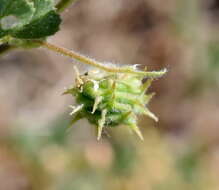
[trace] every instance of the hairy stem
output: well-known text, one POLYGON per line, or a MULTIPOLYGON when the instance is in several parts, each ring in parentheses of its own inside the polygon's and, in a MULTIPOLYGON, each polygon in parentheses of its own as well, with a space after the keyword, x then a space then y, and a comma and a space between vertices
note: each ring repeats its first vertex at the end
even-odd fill
POLYGON ((159 77, 166 73, 166 70, 150 72, 141 71, 135 70, 129 67, 116 67, 113 65, 107 66, 107 65, 90 58, 87 57, 78 53, 55 45, 44 41, 35 41, 38 43, 43 47, 44 47, 55 52, 71 58, 82 63, 93 66, 106 71, 108 72, 112 72, 117 73, 115 72, 122 73, 127 73, 134 74, 143 75, 146 77, 154 78, 159 77))
POLYGON ((57 3, 56 8, 57 12, 60 12, 58 13, 62 12, 73 3, 78 0, 61 0, 57 3))

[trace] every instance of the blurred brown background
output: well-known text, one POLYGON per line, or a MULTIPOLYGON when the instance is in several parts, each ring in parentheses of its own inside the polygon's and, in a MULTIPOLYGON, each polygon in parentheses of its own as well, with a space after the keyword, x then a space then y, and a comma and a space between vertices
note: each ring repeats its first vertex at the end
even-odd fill
MULTIPOLYGON (((79 0, 62 14, 63 23, 59 32, 53 37, 48 40, 55 44, 77 51, 101 61, 108 61, 118 64, 139 64, 141 69, 147 66, 149 70, 158 70, 166 67, 169 71, 164 77, 154 82, 150 90, 157 92, 149 107, 161 119, 157 124, 145 117, 139 117, 139 124, 146 140, 142 142, 135 136, 130 134, 123 126, 112 130, 100 142, 96 141, 95 129, 85 121, 79 121, 70 131, 66 132, 66 128, 69 123, 69 104, 74 104, 72 97, 61 95, 65 88, 73 83, 75 77, 71 60, 44 49, 24 50, 17 50, 0 57, 0 190, 94 190, 112 189, 117 190, 173 190, 177 189, 206 190, 214 190, 219 189, 218 179, 219 175, 219 103, 218 99, 219 91, 219 0, 213 0, 79 0)), ((90 68, 82 64, 76 63, 82 73, 90 68)))

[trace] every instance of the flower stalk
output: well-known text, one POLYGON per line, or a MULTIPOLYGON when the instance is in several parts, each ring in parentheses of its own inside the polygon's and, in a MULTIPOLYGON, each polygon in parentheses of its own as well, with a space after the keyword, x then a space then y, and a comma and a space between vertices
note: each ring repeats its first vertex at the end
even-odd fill
POLYGON ((40 44, 40 46, 48 49, 55 52, 71 58, 82 63, 98 68, 107 72, 118 73, 125 73, 141 75, 147 78, 156 78, 161 76, 164 75, 167 71, 168 70, 164 69, 160 71, 155 71, 149 72, 137 70, 130 69, 130 67, 117 67, 113 65, 108 66, 107 64, 104 64, 93 59, 87 57, 76 52, 68 50, 68 49, 60 47, 45 41, 35 41, 40 44))
POLYGON ((56 11, 60 13, 61 12, 62 12, 73 3, 78 0, 61 0, 57 3, 56 7, 56 11))

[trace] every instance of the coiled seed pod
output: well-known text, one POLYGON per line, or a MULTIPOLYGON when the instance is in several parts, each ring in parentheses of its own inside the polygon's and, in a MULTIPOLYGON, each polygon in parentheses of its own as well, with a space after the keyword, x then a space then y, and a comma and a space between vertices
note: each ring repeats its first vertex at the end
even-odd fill
MULTIPOLYGON (((87 118, 90 123, 97 126, 98 132, 97 139, 100 139, 103 128, 114 127, 122 124, 127 126, 131 129, 142 139, 144 139, 137 125, 137 115, 144 114, 150 117, 156 121, 158 121, 157 117, 147 108, 147 105, 155 93, 146 94, 148 87, 150 86, 153 79, 148 78, 144 84, 142 82, 144 75, 135 74, 119 73, 112 73, 100 70, 91 70, 84 75, 80 75, 77 69, 75 68, 77 76, 76 79, 76 84, 73 88, 69 88, 64 94, 70 94, 75 97, 77 106, 71 106, 73 110, 70 115, 74 115, 73 122, 74 122, 82 118, 87 118)), ((131 70, 136 70, 135 67, 126 67, 131 70)), ((161 72, 160 76, 164 74, 166 72, 161 72)))

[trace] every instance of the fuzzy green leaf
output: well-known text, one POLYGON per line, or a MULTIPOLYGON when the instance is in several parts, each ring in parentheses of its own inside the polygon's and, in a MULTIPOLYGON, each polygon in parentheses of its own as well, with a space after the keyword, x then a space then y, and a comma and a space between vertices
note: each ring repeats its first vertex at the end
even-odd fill
MULTIPOLYGON (((60 16, 56 12, 54 6, 54 0, 0 0, 0 38, 1 38, 7 35, 20 39, 35 39, 44 38, 51 35, 55 34, 59 30, 59 26, 61 22, 60 16), (4 19, 13 16, 12 18, 16 20, 16 24, 14 24, 9 27, 4 27, 4 19)), ((8 24, 7 22, 6 20, 6 24, 8 24)))
POLYGON ((32 2, 25 0, 0 0, 0 19, 2 19, 4 17, 12 15, 18 18, 19 20, 19 25, 23 25, 28 23, 31 19, 33 15, 35 10, 34 7, 33 2, 32 2))
POLYGON ((52 10, 54 10, 54 1, 52 0, 31 0, 34 2, 35 10, 36 8, 34 15, 32 19, 33 20, 37 19, 43 16, 52 10))
POLYGON ((12 24, 12 28, 17 27, 21 27, 29 22, 30 22, 31 19, 34 13, 34 8, 33 3, 25 0, 0 0, 0 38, 10 33, 10 29, 7 28, 6 30, 3 25, 4 19, 7 19, 8 16, 15 16, 13 17, 17 18, 17 23, 12 24))
POLYGON ((26 25, 20 30, 18 30, 12 33, 12 36, 17 38, 28 39, 36 39, 41 38, 52 35, 58 31, 59 29, 59 25, 61 21, 59 15, 54 12, 56 11, 51 11, 44 16, 39 19, 36 20, 27 25, 26 25))

